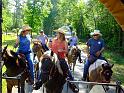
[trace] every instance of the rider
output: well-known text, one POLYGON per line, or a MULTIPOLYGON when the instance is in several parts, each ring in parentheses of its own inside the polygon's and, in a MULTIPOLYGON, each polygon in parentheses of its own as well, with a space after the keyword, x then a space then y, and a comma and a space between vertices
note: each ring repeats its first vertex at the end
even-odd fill
POLYGON ((91 32, 91 34, 92 38, 89 39, 86 44, 87 44, 87 53, 88 59, 87 59, 85 64, 84 67, 84 71, 82 80, 85 81, 86 81, 87 76, 89 67, 90 67, 90 65, 98 59, 105 59, 102 57, 102 53, 103 51, 105 46, 104 41, 101 37, 102 35, 99 30, 94 30, 94 32, 91 32))
POLYGON ((33 73, 34 69, 33 66, 34 68, 31 54, 31 47, 30 49, 31 42, 31 38, 29 34, 29 33, 31 29, 31 27, 27 25, 24 25, 20 31, 20 35, 17 37, 16 42, 14 46, 16 49, 18 46, 17 54, 22 53, 20 54, 24 54, 28 63, 29 67, 29 71, 31 76, 31 81, 30 79, 31 82, 29 83, 33 84, 34 82, 34 71, 33 73))
POLYGON ((41 29, 40 34, 37 38, 41 43, 45 51, 46 49, 46 51, 49 50, 47 46, 48 38, 44 33, 43 29, 42 31, 41 29))
POLYGON ((75 32, 72 32, 72 37, 69 38, 69 45, 70 47, 75 46, 77 46, 78 40, 77 36, 76 36, 75 32))
POLYGON ((75 32, 72 32, 72 37, 69 38, 69 42, 68 43, 70 47, 69 48, 73 47, 71 46, 76 46, 78 49, 79 52, 78 52, 77 56, 79 56, 79 62, 82 63, 81 58, 81 53, 80 55, 81 52, 79 48, 77 46, 78 42, 78 37, 77 37, 75 32))
MULTIPOLYGON (((65 67, 62 69, 66 72, 68 70, 69 70, 67 63, 65 59, 66 57, 67 52, 68 54, 68 46, 67 42, 65 38, 65 33, 63 29, 62 28, 58 28, 60 29, 56 30, 57 34, 57 36, 52 40, 51 49, 53 52, 57 54, 61 65, 61 66, 65 67)), ((72 80, 73 80, 73 78, 70 71, 68 71, 70 72, 65 74, 68 74, 69 79, 72 80)))

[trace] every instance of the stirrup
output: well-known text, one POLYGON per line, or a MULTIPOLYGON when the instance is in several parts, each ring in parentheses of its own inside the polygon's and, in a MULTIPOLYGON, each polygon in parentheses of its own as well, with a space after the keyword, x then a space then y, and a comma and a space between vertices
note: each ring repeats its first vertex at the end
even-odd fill
POLYGON ((74 84, 69 82, 69 86, 71 90, 75 93, 78 93, 79 92, 79 88, 74 84))

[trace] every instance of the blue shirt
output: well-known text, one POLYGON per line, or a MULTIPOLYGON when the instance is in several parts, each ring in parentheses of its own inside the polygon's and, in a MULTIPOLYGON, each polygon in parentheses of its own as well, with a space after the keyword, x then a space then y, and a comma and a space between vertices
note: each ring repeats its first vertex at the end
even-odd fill
POLYGON ((78 40, 77 36, 74 36, 69 39, 70 43, 70 46, 76 46, 78 41, 78 40))
POLYGON ((27 35, 25 36, 20 35, 18 36, 19 42, 18 52, 26 54, 24 53, 27 53, 31 51, 30 45, 31 41, 31 39, 30 35, 27 35))
POLYGON ((105 48, 105 44, 103 39, 100 39, 96 40, 92 38, 90 38, 87 43, 87 44, 90 48, 89 51, 91 55, 95 55, 97 51, 100 51, 104 46, 105 48))
POLYGON ((47 36, 45 35, 40 36, 42 35, 38 36, 37 39, 41 41, 42 44, 46 44, 45 41, 47 38, 47 36))

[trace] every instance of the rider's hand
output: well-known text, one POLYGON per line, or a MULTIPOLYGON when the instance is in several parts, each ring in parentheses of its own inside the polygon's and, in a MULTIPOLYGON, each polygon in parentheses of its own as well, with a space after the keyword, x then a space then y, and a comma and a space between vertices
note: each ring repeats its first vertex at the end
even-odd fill
POLYGON ((18 47, 18 44, 15 43, 13 47, 16 48, 18 47))
POLYGON ((63 52, 63 49, 58 49, 58 52, 63 52))
POLYGON ((96 54, 97 57, 99 57, 101 53, 100 51, 97 51, 96 54))

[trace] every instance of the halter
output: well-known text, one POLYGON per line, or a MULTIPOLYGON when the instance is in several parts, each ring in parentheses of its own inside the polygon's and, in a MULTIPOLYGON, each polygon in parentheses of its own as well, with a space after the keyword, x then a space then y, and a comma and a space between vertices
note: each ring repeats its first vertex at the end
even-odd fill
MULTIPOLYGON (((103 74, 105 78, 106 74, 105 76, 106 72, 111 72, 109 71, 112 69, 108 70, 110 69, 104 69, 106 70, 102 69, 102 71, 100 73, 100 78, 102 79, 103 76, 101 75, 103 74)), ((104 83, 108 83, 110 82, 106 80, 106 78, 103 80, 101 80, 103 84, 104 83)), ((109 73, 109 74, 110 74, 111 73, 109 73)))

